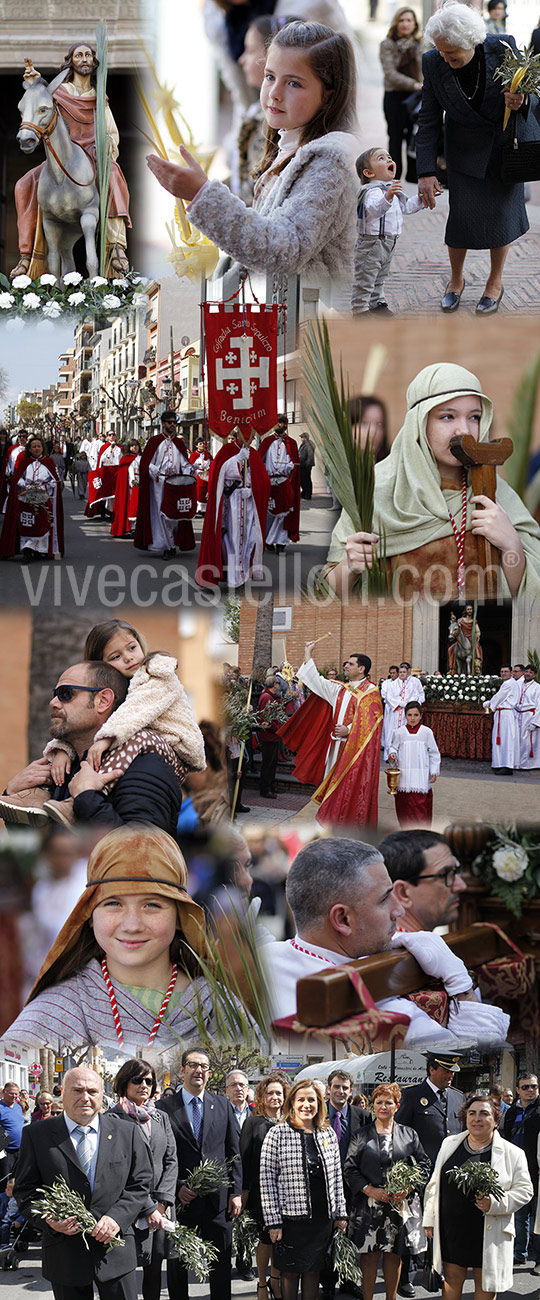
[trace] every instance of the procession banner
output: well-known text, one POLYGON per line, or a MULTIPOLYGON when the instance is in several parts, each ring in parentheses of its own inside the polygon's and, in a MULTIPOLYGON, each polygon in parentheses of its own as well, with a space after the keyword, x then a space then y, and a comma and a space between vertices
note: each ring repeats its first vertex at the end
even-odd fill
POLYGON ((247 439, 253 430, 261 436, 273 429, 277 421, 277 339, 278 307, 255 304, 248 305, 203 303, 203 317, 205 338, 208 405, 208 423, 211 433, 225 439, 238 425, 247 439))

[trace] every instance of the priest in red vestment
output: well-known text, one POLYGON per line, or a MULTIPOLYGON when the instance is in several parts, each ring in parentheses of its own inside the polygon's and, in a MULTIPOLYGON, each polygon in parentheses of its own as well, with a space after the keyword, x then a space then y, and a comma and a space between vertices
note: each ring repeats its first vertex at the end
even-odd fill
POLYGON ((319 806, 317 820, 322 824, 377 825, 381 735, 383 718, 382 702, 378 689, 370 680, 371 661, 367 655, 351 653, 344 667, 347 682, 330 681, 320 675, 312 658, 312 650, 316 642, 307 642, 305 649, 305 659, 297 674, 299 680, 310 689, 312 695, 293 717, 278 733, 297 756, 295 775, 303 781, 317 782, 317 788, 312 798, 319 806))

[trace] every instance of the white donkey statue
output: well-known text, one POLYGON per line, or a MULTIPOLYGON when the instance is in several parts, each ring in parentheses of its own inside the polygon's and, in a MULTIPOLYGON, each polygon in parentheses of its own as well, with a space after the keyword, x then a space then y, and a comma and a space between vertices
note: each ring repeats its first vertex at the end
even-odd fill
POLYGON ((98 274, 99 264, 96 249, 96 231, 99 214, 99 198, 93 163, 81 146, 72 141, 67 125, 53 100, 53 92, 67 77, 69 69, 65 69, 48 84, 31 68, 27 68, 23 82, 24 94, 18 106, 22 121, 17 137, 21 150, 25 153, 32 153, 40 142, 44 144, 46 160, 38 181, 37 198, 42 215, 43 230, 48 248, 48 270, 58 278, 76 269, 72 250, 77 240, 84 234, 88 277, 98 274))

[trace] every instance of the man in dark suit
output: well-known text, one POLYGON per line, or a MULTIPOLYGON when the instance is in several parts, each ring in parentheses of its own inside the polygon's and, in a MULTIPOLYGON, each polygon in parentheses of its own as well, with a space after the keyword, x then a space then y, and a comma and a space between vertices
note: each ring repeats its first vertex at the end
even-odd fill
POLYGON ((408 1087, 404 1090, 399 1108, 396 1114, 396 1122, 414 1128, 429 1159, 434 1164, 444 1137, 463 1131, 463 1126, 458 1116, 465 1099, 463 1093, 451 1086, 455 1075, 460 1069, 459 1057, 445 1055, 433 1055, 427 1057, 427 1077, 424 1083, 408 1087))
MULTIPOLYGON (((242 1167, 239 1155, 239 1131, 231 1104, 227 1097, 205 1091, 211 1068, 209 1056, 203 1049, 192 1047, 183 1053, 181 1070, 182 1088, 172 1097, 164 1097, 157 1104, 169 1117, 176 1140, 179 1166, 178 1198, 182 1207, 181 1222, 197 1231, 200 1237, 213 1243, 219 1249, 219 1258, 210 1274, 210 1300, 231 1300, 231 1274, 232 1218, 241 1212, 242 1167), (228 1163, 229 1186, 207 1196, 198 1196, 185 1185, 187 1175, 206 1158, 228 1163)), ((178 1300, 188 1300, 188 1274, 178 1259, 169 1259, 167 1266, 168 1293, 178 1300)))
MULTIPOLYGON (((350 1143, 360 1129, 371 1122, 372 1117, 365 1109, 351 1105, 352 1083, 351 1076, 341 1069, 337 1068, 329 1074, 327 1081, 327 1105, 330 1122, 338 1138, 342 1170, 344 1165, 350 1143)), ((335 1275, 332 1269, 324 1269, 321 1273, 321 1283, 325 1300, 331 1300, 335 1291, 335 1275)), ((347 1283, 347 1294, 357 1297, 362 1297, 361 1287, 347 1283)), ((346 1186, 345 1190, 347 1205, 349 1205, 350 1197, 346 1186)))
POLYGON ((517 1079, 517 1097, 505 1114, 501 1127, 503 1137, 521 1148, 525 1153, 534 1190, 533 1199, 515 1213, 515 1224, 514 1263, 525 1263, 528 1259, 534 1261, 533 1273, 540 1276, 540 1237, 534 1233, 537 1202, 539 1176, 537 1151, 540 1128, 540 1103, 538 1077, 524 1070, 517 1079))
POLYGON ((50 1281, 56 1300, 92 1300, 95 1281, 101 1300, 136 1300, 136 1253, 133 1225, 147 1207, 151 1193, 152 1169, 149 1151, 135 1124, 126 1125, 110 1114, 101 1114, 103 1088, 100 1076, 86 1066, 67 1071, 64 1084, 64 1115, 24 1128, 16 1177, 15 1197, 22 1211, 28 1213, 41 1188, 50 1186, 61 1175, 72 1189, 79 1193, 97 1221, 86 1245, 75 1217, 71 1216, 59 1221, 47 1217, 43 1231, 43 1275, 50 1281), (119 1236, 125 1242, 122 1248, 107 1250, 107 1244, 119 1236))

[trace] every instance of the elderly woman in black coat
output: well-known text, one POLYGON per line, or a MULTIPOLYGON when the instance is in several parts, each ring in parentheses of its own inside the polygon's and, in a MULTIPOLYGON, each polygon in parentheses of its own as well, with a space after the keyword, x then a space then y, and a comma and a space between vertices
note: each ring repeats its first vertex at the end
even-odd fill
POLYGON ((417 138, 418 193, 431 209, 441 189, 435 174, 444 118, 444 134, 450 207, 445 239, 449 253, 451 276, 440 305, 445 313, 457 310, 465 284, 463 273, 467 249, 489 249, 491 266, 485 289, 475 309, 479 315, 495 313, 503 295, 502 274, 510 244, 528 230, 523 184, 501 181, 503 140, 512 138, 514 120, 519 140, 540 139, 540 128, 523 94, 506 92, 495 74, 504 59, 506 44, 516 49, 513 36, 486 35, 485 24, 479 13, 468 5, 451 0, 442 4, 426 25, 424 37, 436 46, 423 56, 424 83, 417 138), (512 113, 505 137, 503 130, 503 119, 506 106, 512 113))
POLYGON ((153 1100, 157 1087, 156 1075, 152 1066, 146 1060, 129 1059, 121 1067, 114 1081, 114 1088, 120 1102, 111 1111, 127 1122, 136 1123, 142 1136, 150 1148, 154 1174, 152 1192, 146 1212, 146 1228, 135 1226, 138 1264, 143 1266, 143 1300, 159 1300, 161 1289, 161 1268, 165 1252, 166 1234, 162 1226, 166 1209, 175 1203, 178 1168, 176 1141, 167 1115, 154 1106, 153 1100))

